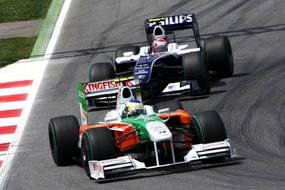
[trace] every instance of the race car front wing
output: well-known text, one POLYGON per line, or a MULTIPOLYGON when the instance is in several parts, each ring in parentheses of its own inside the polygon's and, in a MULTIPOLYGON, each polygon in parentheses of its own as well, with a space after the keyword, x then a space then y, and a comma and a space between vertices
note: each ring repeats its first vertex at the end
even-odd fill
POLYGON ((89 161, 89 165, 90 173, 91 178, 98 180, 99 179, 104 179, 106 175, 130 171, 145 169, 153 169, 163 167, 171 166, 181 164, 185 164, 196 161, 209 159, 213 158, 222 157, 222 158, 227 157, 231 159, 238 157, 231 147, 228 138, 227 140, 212 143, 202 144, 193 145, 191 150, 184 156, 184 161, 176 162, 174 158, 173 163, 159 165, 161 164, 157 163, 153 166, 146 166, 145 163, 139 161, 133 158, 129 155, 116 158, 112 159, 98 161, 94 160, 89 161))

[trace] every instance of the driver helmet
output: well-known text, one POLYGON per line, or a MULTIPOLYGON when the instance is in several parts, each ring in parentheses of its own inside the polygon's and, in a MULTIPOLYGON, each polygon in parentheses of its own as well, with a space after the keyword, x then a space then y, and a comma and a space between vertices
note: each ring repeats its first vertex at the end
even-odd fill
POLYGON ((168 43, 164 38, 157 38, 159 39, 155 39, 152 44, 152 49, 153 53, 165 52, 167 51, 168 43))
POLYGON ((123 111, 122 117, 124 118, 125 117, 132 117, 137 116, 142 114, 146 114, 144 113, 146 112, 144 107, 142 103, 138 100, 132 100, 130 101, 125 103, 125 107, 123 111))

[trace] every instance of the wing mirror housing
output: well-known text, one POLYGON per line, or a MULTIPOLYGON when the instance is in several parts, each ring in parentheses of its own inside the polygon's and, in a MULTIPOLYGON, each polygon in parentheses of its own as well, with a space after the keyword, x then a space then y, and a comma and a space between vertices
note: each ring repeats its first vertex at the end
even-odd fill
POLYGON ((115 122, 120 120, 120 118, 117 113, 116 111, 111 111, 107 113, 105 119, 105 121, 106 123, 111 122, 115 122))
POLYGON ((134 52, 124 52, 123 55, 125 57, 130 57, 134 55, 134 52))
POLYGON ((163 108, 165 109, 160 109, 158 110, 158 114, 170 113, 170 109, 168 108, 163 108))

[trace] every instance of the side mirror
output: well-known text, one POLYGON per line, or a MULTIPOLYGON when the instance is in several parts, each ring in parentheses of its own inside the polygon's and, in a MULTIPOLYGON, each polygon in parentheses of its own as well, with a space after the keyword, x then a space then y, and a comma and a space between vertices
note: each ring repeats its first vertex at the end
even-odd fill
POLYGON ((105 118, 105 122, 114 122, 119 120, 119 118, 118 114, 114 111, 111 111, 107 113, 105 118))
POLYGON ((134 55, 134 52, 124 52, 123 55, 125 57, 130 57, 134 55))
POLYGON ((158 110, 158 114, 169 113, 170 113, 170 109, 169 108, 166 108, 158 110))
POLYGON ((107 117, 109 118, 105 118, 105 122, 113 122, 118 120, 118 118, 116 117, 107 117))
POLYGON ((169 108, 166 108, 158 110, 158 114, 168 114, 168 117, 166 119, 162 119, 163 122, 167 122, 169 120, 170 116, 170 109, 169 108))
POLYGON ((150 47, 148 46, 146 47, 141 47, 140 50, 139 55, 144 56, 145 56, 150 53, 150 47))
POLYGON ((186 49, 188 46, 189 45, 179 45, 179 49, 182 50, 186 49))

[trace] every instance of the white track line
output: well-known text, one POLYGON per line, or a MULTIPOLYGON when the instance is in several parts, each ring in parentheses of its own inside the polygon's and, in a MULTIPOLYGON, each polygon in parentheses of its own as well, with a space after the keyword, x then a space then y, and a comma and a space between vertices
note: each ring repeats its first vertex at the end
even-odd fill
MULTIPOLYGON (((51 56, 52 54, 58 38, 65 18, 72 0, 65 0, 62 8, 56 23, 53 31, 52 36, 47 47, 44 57, 44 59, 38 63, 40 68, 37 72, 37 74, 34 79, 34 83, 33 84, 31 93, 29 95, 27 102, 27 106, 22 114, 20 123, 18 125, 16 133, 14 137, 13 144, 18 145, 16 144, 20 142, 22 135, 23 134, 19 131, 23 131, 30 113, 32 106, 34 101, 42 79, 49 60, 48 60, 51 56)), ((12 162, 11 162, 14 156, 13 152, 16 152, 17 146, 11 146, 8 153, 7 158, 3 164, 1 164, 5 166, 0 168, 0 179, 4 179, 10 168, 12 162)), ((34 67, 37 67, 36 64, 33 64, 34 67)), ((0 183, 0 188, 1 186, 1 181, 0 183)))
POLYGON ((50 58, 54 50, 54 48, 58 39, 63 24, 68 11, 70 5, 72 0, 65 0, 65 1, 62 8, 61 12, 57 20, 52 36, 50 40, 47 48, 45 54, 44 58, 50 58))

